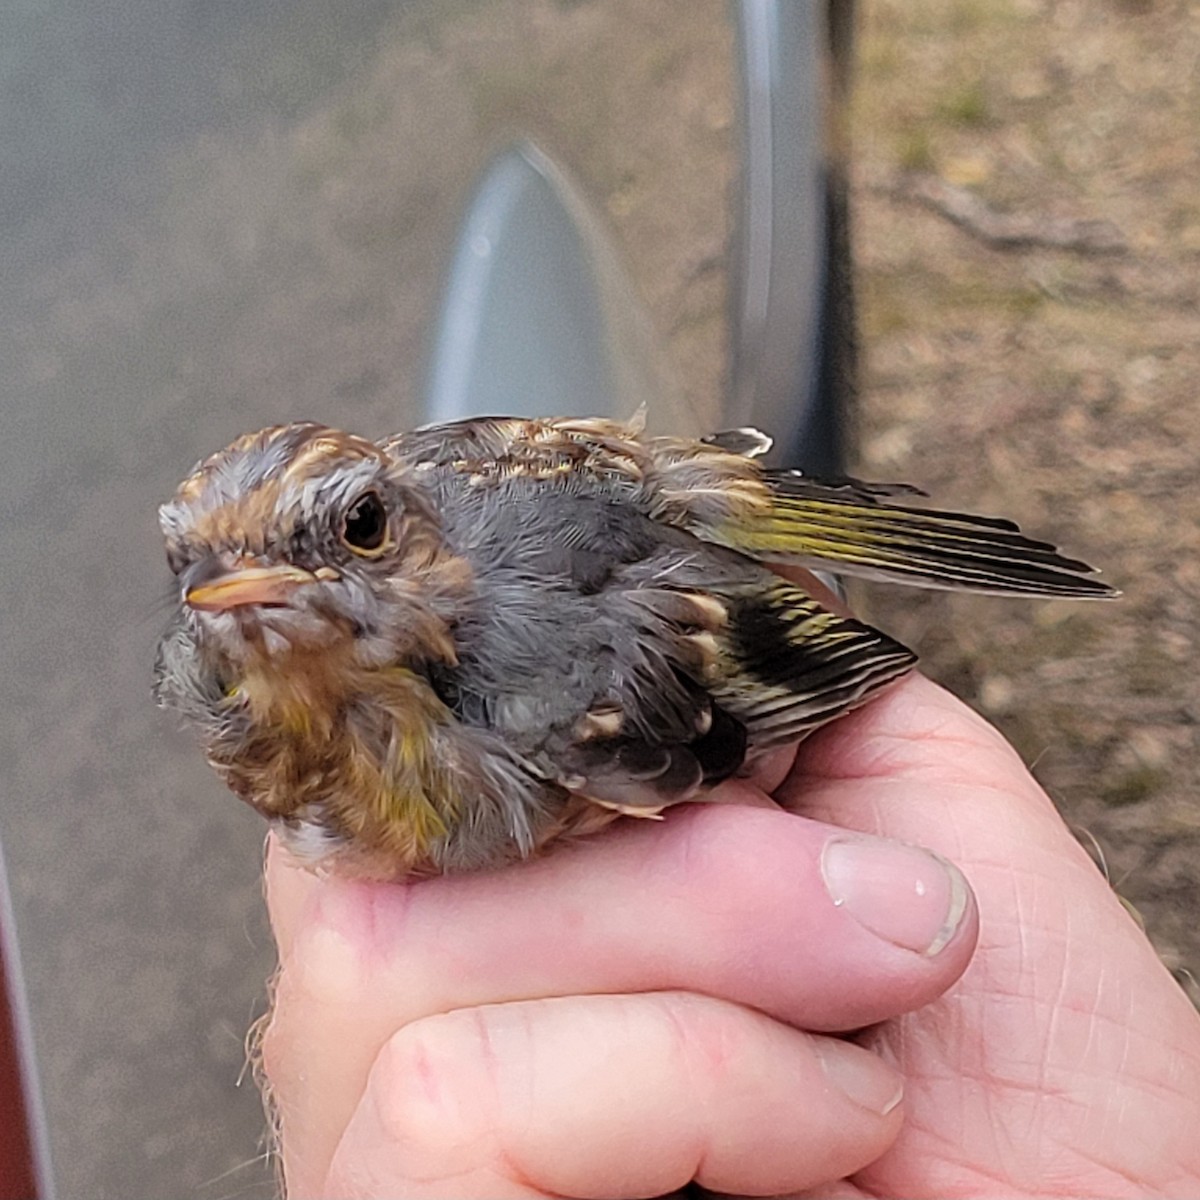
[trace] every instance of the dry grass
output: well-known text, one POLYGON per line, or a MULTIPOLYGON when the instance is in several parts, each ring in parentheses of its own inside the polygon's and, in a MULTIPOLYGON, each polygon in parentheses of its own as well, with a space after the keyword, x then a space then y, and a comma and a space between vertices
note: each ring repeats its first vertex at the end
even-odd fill
POLYGON ((1200 138, 1200 5, 1162 0, 867 0, 863 7, 854 124, 857 250, 865 361, 860 470, 874 477, 915 479, 948 503, 1008 514, 1098 565, 1126 595, 1118 604, 1089 606, 884 594, 865 600, 890 629, 920 647, 928 669, 1002 725, 1086 840, 1094 837, 1121 892, 1141 914, 1167 964, 1181 972, 1200 963, 1200 716, 1200 411, 1194 390, 1200 374, 1200 138), (1130 247, 1117 257, 989 249, 933 212, 884 194, 877 184, 905 170, 927 171, 975 192, 999 212, 1113 221, 1130 247))

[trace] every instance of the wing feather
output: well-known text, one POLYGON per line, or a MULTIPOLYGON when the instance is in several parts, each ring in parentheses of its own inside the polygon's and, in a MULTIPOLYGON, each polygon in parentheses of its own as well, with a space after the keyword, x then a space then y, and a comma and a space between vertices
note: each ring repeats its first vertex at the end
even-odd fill
POLYGON ((933 588, 976 591, 1004 595, 1110 599, 1119 594, 1109 585, 1092 577, 1095 570, 1085 562, 1062 555, 1052 544, 1025 536, 1014 523, 1000 518, 920 508, 892 499, 911 492, 883 485, 865 485, 852 481, 828 485, 788 472, 767 472, 761 477, 769 495, 765 505, 737 515, 711 531, 712 539, 766 561, 790 564, 933 588))

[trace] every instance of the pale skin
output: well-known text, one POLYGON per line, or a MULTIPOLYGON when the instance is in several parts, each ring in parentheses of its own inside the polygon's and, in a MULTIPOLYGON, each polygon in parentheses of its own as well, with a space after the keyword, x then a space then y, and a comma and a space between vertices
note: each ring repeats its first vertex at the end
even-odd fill
POLYGON ((928 680, 915 676, 807 741, 792 763, 775 761, 756 784, 734 784, 749 806, 690 806, 658 822, 629 822, 588 842, 499 873, 398 885, 319 879, 270 848, 266 889, 281 959, 274 1014, 264 1040, 265 1066, 280 1114, 282 1164, 290 1197, 635 1197, 667 1194, 689 1180, 733 1196, 1200 1196, 1200 1019, 1012 749, 982 719, 928 680), (957 863, 971 890, 955 885, 956 873, 916 844, 957 863))

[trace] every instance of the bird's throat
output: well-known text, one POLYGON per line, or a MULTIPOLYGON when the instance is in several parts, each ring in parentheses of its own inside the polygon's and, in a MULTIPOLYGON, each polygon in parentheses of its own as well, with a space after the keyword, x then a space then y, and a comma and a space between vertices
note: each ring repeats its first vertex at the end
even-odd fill
POLYGON ((450 764, 440 750, 451 715, 422 676, 402 666, 340 673, 334 678, 319 669, 298 670, 293 662, 286 671, 250 670, 242 678, 234 697, 244 701, 258 733, 253 774, 243 794, 267 816, 310 819, 308 814, 319 812, 332 831, 350 840, 360 852, 376 850, 398 862, 417 863, 427 856, 432 844, 447 833, 458 815, 461 796, 450 764))

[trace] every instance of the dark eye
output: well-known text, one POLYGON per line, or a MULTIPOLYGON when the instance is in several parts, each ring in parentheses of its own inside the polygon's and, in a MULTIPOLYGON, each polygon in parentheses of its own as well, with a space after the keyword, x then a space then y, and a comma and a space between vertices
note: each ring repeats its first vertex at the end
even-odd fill
POLYGON ((382 500, 376 492, 370 491, 357 498, 347 511, 343 521, 341 537, 345 544, 354 552, 364 555, 373 555, 385 548, 388 530, 387 513, 382 500))

